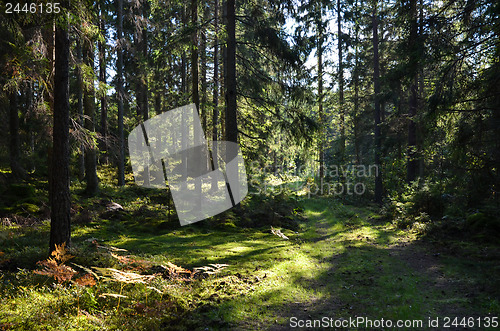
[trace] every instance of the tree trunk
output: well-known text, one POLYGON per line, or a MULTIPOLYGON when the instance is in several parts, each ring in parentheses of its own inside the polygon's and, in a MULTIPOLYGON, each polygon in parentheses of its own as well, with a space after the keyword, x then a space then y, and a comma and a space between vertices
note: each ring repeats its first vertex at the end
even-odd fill
MULTIPOLYGON (((355 161, 357 165, 361 164, 360 152, 359 139, 360 132, 359 123, 359 48, 359 24, 355 23, 355 61, 353 74, 354 88, 354 103, 353 126, 354 141, 355 157, 355 161)), ((358 1, 356 1, 356 14, 358 10, 358 1)))
MULTIPOLYGON (((143 90, 141 84, 141 63, 140 56, 141 52, 140 50, 142 47, 140 43, 142 33, 137 29, 141 28, 137 27, 136 31, 133 35, 133 39, 134 49, 133 48, 134 58, 132 62, 134 74, 133 77, 133 81, 135 81, 135 90, 136 108, 136 112, 137 120, 140 121, 143 115, 142 104, 142 92, 143 90)), ((137 15, 134 11, 134 16, 137 15)))
MULTIPOLYGON (((29 168, 31 172, 35 172, 36 170, 35 151, 35 135, 37 134, 36 127, 30 125, 28 128, 30 155, 29 168)), ((34 90, 33 81, 29 81, 26 86, 27 104, 27 109, 32 109, 34 104, 34 90)))
POLYGON ((320 185, 322 189, 322 181, 324 177, 324 145, 325 125, 323 109, 323 39, 322 4, 320 3, 319 13, 319 17, 316 23, 317 31, 317 55, 318 77, 318 112, 320 128, 319 147, 319 175, 320 185))
POLYGON ((340 122, 340 146, 339 150, 340 158, 340 163, 343 164, 344 163, 346 138, 345 137, 345 121, 344 98, 344 87, 343 64, 342 41, 341 18, 341 7, 340 0, 337 0, 337 8, 338 42, 338 52, 339 68, 338 66, 339 74, 339 100, 340 122))
POLYGON ((375 202, 382 205, 382 177, 380 161, 381 149, 381 113, 379 96, 380 98, 380 79, 379 51, 378 24, 377 0, 374 4, 372 20, 373 38, 373 64, 374 100, 374 118, 375 126, 374 130, 375 146, 375 151, 374 162, 377 168, 377 171, 375 179, 375 202))
MULTIPOLYGON (((214 0, 214 62, 214 68, 213 79, 214 83, 213 92, 213 102, 212 125, 212 140, 217 142, 218 138, 218 119, 219 113, 218 109, 219 101, 219 51, 218 39, 219 5, 219 0, 214 0)), ((215 150, 212 156, 214 169, 218 169, 218 165, 216 156, 216 152, 215 150)), ((211 190, 217 190, 217 181, 214 176, 211 186, 211 190)))
POLYGON ((71 243, 70 240, 71 236, 70 231, 70 182, 69 163, 70 155, 69 132, 70 107, 69 104, 69 41, 67 28, 57 24, 55 38, 55 51, 56 55, 55 66, 54 89, 53 128, 53 143, 51 169, 50 194, 51 218, 50 242, 49 247, 51 253, 55 249, 55 245, 60 245, 64 243, 69 247, 71 243))
POLYGON ((10 138, 9 147, 10 167, 14 178, 25 178, 26 173, 19 163, 20 149, 19 124, 19 112, 17 98, 18 100, 17 91, 12 91, 9 96, 9 124, 10 138))
MULTIPOLYGON (((236 21, 235 12, 235 0, 227 0, 226 5, 226 12, 227 16, 226 23, 227 38, 226 65, 226 75, 225 80, 226 96, 225 129, 226 140, 237 143, 238 141, 237 114, 236 73, 236 51, 235 28, 236 21)), ((230 155, 228 159, 233 159, 230 155)))
MULTIPOLYGON (((143 27, 141 30, 141 49, 142 65, 140 66, 141 70, 141 74, 140 75, 141 79, 140 83, 142 99, 141 100, 141 104, 143 119, 144 121, 148 120, 149 116, 149 106, 148 102, 149 98, 147 69, 148 47, 148 39, 147 28, 143 27)), ((147 9, 145 4, 146 0, 142 5, 142 14, 143 18, 147 18, 147 9)))
MULTIPOLYGON (((47 46, 44 54, 47 59, 48 70, 48 74, 46 80, 52 85, 52 89, 50 88, 43 88, 41 93, 42 101, 48 104, 48 108, 52 110, 54 109, 54 92, 53 83, 55 80, 55 38, 56 24, 55 19, 50 25, 48 24, 42 31, 44 41, 47 46)), ((48 147, 47 152, 47 167, 49 176, 49 184, 51 180, 51 166, 52 160, 51 155, 52 151, 52 147, 48 147)), ((50 196, 50 189, 49 194, 50 196)))
POLYGON ((155 88, 154 101, 154 106, 155 114, 158 115, 162 113, 162 104, 161 89, 158 85, 156 89, 155 88))
MULTIPOLYGON (((84 118, 83 95, 83 80, 81 67, 82 61, 82 47, 80 41, 77 41, 76 47, 77 59, 77 71, 76 69, 77 89, 76 93, 77 95, 77 102, 78 120, 78 124, 83 128, 84 122, 84 118)), ((80 142, 80 152, 78 158, 78 177, 80 181, 83 181, 85 177, 85 156, 84 149, 85 151, 84 143, 80 142)))
MULTIPOLYGON (((96 147, 93 141, 91 141, 86 143, 85 152, 85 170, 86 186, 85 193, 92 196, 96 194, 98 190, 98 181, 96 167, 97 166, 96 159, 96 147)), ((85 117, 84 124, 85 129, 91 132, 95 132, 95 126, 94 122, 95 116, 95 97, 94 84, 93 79, 90 82, 86 82, 84 92, 83 100, 85 117)), ((92 42, 88 40, 84 42, 84 60, 87 66, 93 69, 94 63, 94 55, 92 42)))
MULTIPOLYGON (((225 131, 226 131, 225 121, 226 105, 226 101, 225 96, 226 92, 227 60, 227 43, 223 42, 222 41, 221 45, 222 69, 220 73, 219 80, 221 96, 222 96, 224 92, 224 98, 223 100, 224 106, 220 108, 220 113, 218 118, 219 120, 219 128, 220 130, 219 135, 223 141, 226 137, 225 131)), ((227 7, 226 0, 222 0, 221 6, 222 12, 222 21, 224 26, 227 26, 227 7)))
POLYGON ((180 103, 181 105, 185 103, 187 92, 187 88, 186 79, 187 75, 186 62, 186 55, 184 51, 183 50, 181 57, 181 98, 180 103))
MULTIPOLYGON (((206 54, 207 40, 207 36, 206 32, 203 28, 201 31, 201 40, 200 44, 201 60, 201 100, 200 109, 202 121, 202 125, 204 132, 207 132, 207 69, 207 58, 206 54)), ((208 11, 206 8, 205 0, 202 0, 202 12, 203 24, 208 20, 208 11)))
MULTIPOLYGON (((103 156, 104 163, 108 163, 107 142, 107 98, 106 93, 103 93, 100 98, 101 113, 100 114, 100 133, 102 137, 100 149, 104 152, 104 158, 103 156)), ((106 84, 106 62, 105 57, 106 55, 105 42, 100 41, 98 42, 99 60, 99 82, 102 84, 106 84)), ((99 24, 100 32, 103 36, 105 33, 105 26, 103 9, 101 3, 100 8, 100 13, 99 24)))
POLYGON ((199 79, 198 56, 198 37, 197 33, 198 13, 198 0, 191 0, 191 22, 193 30, 191 37, 191 61, 192 95, 192 101, 196 106, 197 110, 199 110, 199 92, 198 83, 199 79))
POLYGON ((417 17, 416 0, 410 0, 409 4, 410 8, 410 17, 411 21, 410 25, 409 48, 410 55, 409 66, 411 72, 413 76, 410 88, 408 123, 408 151, 407 174, 407 181, 410 182, 415 181, 418 170, 418 162, 419 164, 417 146, 417 129, 415 119, 417 112, 417 97, 418 79, 417 68, 418 58, 416 46, 416 40, 418 36, 417 29, 417 17))
MULTIPOLYGON (((193 29, 192 37, 191 64, 192 88, 192 101, 195 105, 198 112, 199 110, 200 104, 198 83, 199 83, 198 53, 198 37, 197 33, 198 29, 197 27, 198 23, 198 0, 191 0, 191 21, 193 29)), ((198 197, 197 202, 197 208, 201 209, 201 180, 198 176, 195 181, 195 188, 196 196, 198 197)), ((197 145, 203 142, 201 140, 202 132, 199 131, 196 126, 194 126, 194 140, 197 145)))
POLYGON ((118 185, 121 186, 125 185, 124 174, 124 156, 125 152, 124 141, 124 120, 123 122, 124 113, 123 96, 124 98, 123 85, 123 42, 122 38, 123 34, 123 0, 116 0, 117 14, 117 61, 116 65, 117 69, 117 89, 116 87, 118 106, 118 136, 119 144, 118 167, 118 185))
MULTIPOLYGON (((135 55, 136 56, 137 72, 136 98, 137 114, 140 119, 145 122, 148 120, 149 116, 148 91, 147 65, 148 49, 148 40, 147 29, 143 21, 147 19, 147 11, 146 4, 148 3, 144 0, 140 3, 139 14, 142 18, 141 24, 138 25, 135 55)), ((144 185, 149 186, 150 180, 150 176, 149 165, 144 165, 144 185)))
MULTIPOLYGON (((186 53, 183 49, 181 56, 181 105, 184 105, 186 102, 186 98, 188 94, 187 81, 187 70, 186 57, 186 53)), ((188 161, 186 153, 182 155, 181 165, 183 170, 183 174, 181 180, 182 182, 181 187, 184 191, 186 183, 186 179, 185 174, 187 174, 188 165, 187 164, 188 161)), ((180 133, 181 135, 181 147, 183 150, 187 148, 187 144, 188 134, 186 131, 186 127, 187 126, 183 125, 180 133)), ((187 27, 187 8, 184 2, 182 10, 182 25, 184 29, 187 27)), ((185 123, 185 117, 184 112, 181 116, 181 123, 185 123)))
MULTIPOLYGON (((181 101, 180 105, 184 105, 186 103, 187 89, 187 78, 186 57, 186 53, 183 49, 181 56, 181 71, 181 96, 180 101, 181 101)), ((185 29, 187 25, 187 20, 186 7, 184 3, 182 11, 182 24, 185 29)))
MULTIPOLYGON (((418 77, 418 100, 426 100, 424 78, 424 66, 419 64, 418 77)), ((417 124, 417 143, 416 141, 418 151, 422 151, 424 146, 423 146, 425 134, 425 126, 417 124)), ((423 14, 424 7, 423 0, 419 0, 419 25, 418 36, 424 36, 424 12, 423 14)), ((424 177, 425 163, 425 158, 419 152, 418 167, 418 176, 422 178, 424 177)), ((422 106, 417 99, 417 109, 422 106)))

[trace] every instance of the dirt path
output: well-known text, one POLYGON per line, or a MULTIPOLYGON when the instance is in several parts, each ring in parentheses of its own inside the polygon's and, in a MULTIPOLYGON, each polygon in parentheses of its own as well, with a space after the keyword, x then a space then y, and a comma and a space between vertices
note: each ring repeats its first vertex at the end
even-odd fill
MULTIPOLYGON (((489 291, 493 291, 498 280, 494 279, 490 284, 481 284, 488 275, 474 275, 474 270, 469 270, 471 274, 450 274, 450 261, 458 260, 473 265, 476 261, 469 256, 449 255, 444 248, 426 241, 410 239, 405 236, 397 236, 393 230, 383 229, 375 224, 363 226, 364 233, 369 234, 371 230, 379 228, 379 238, 356 233, 362 231, 356 226, 344 232, 352 235, 340 240, 338 233, 333 233, 332 224, 328 219, 318 218, 314 225, 314 235, 308 239, 310 250, 317 246, 323 249, 339 246, 343 247, 343 253, 331 255, 322 261, 330 263, 330 267, 316 279, 308 280, 308 285, 317 292, 323 294, 320 299, 315 299, 299 302, 285 303, 278 310, 276 324, 265 328, 273 330, 286 330, 293 326, 292 317, 296 320, 313 320, 328 317, 342 320, 362 316, 377 318, 421 319, 426 324, 429 318, 440 318, 440 325, 436 329, 444 329, 444 318, 483 318, 489 315, 481 305, 498 302, 498 289, 490 301, 489 291), (385 236, 396 236, 396 242, 389 245, 380 241, 385 236), (385 283, 394 283, 384 287, 385 283)), ((472 328, 456 325, 450 329, 459 330, 472 328)))
MULTIPOLYGON (((420 286, 433 289, 433 291, 442 295, 450 297, 465 293, 465 297, 471 296, 467 292, 471 291, 471 288, 467 288, 458 280, 446 275, 443 270, 445 268, 441 260, 441 253, 435 251, 433 246, 418 241, 417 243, 404 243, 396 245, 390 248, 389 254, 399 259, 408 266, 408 271, 417 273, 426 279, 420 286)), ((450 303, 436 308, 437 315, 450 317, 461 316, 469 316, 467 310, 455 303, 450 303)))

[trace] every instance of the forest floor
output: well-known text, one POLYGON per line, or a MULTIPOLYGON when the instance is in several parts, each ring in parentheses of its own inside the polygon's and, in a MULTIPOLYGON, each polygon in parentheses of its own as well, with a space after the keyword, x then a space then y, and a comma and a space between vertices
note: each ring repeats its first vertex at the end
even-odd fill
MULTIPOLYGON (((475 329, 479 327, 477 321, 499 315, 499 268, 500 250, 495 247, 442 238, 424 239, 411 231, 397 229, 366 208, 347 207, 323 200, 309 200, 304 202, 305 210, 311 225, 304 235, 305 241, 302 247, 316 266, 315 275, 307 280, 303 278, 303 284, 316 294, 309 300, 284 305, 278 309, 281 318, 271 329, 278 330, 291 328, 291 316, 304 321, 307 327, 308 320, 324 320, 324 316, 338 322, 344 320, 349 328, 354 324, 347 324, 351 319, 363 318, 374 323, 382 319, 392 321, 393 329, 398 320, 414 323, 422 322, 424 328, 429 327, 429 322, 438 320, 437 329, 475 329)), ((363 322, 356 327, 370 329, 372 324, 363 322)), ((327 326, 336 325, 331 320, 327 326)))
MULTIPOLYGON (((48 242, 49 224, 39 209, 39 222, 29 223, 30 217, 10 215, 1 219, 0 232, 0 330, 56 329, 75 330, 131 330, 177 329, 181 330, 254 329, 279 330, 327 319, 331 326, 345 325, 349 328, 370 328, 370 324, 347 324, 350 319, 363 318, 372 320, 422 322, 423 327, 439 318, 438 329, 444 329, 446 321, 451 329, 477 329, 493 323, 500 314, 500 247, 496 245, 465 240, 466 236, 420 235, 415 231, 397 229, 391 221, 381 217, 375 207, 355 207, 327 197, 293 201, 302 217, 298 229, 280 229, 288 239, 272 234, 270 227, 240 228, 225 219, 236 216, 229 214, 221 218, 219 227, 207 221, 184 228, 166 221, 168 208, 161 203, 162 194, 149 191, 147 196, 133 187, 120 189, 105 186, 98 198, 83 198, 74 193, 72 248, 64 253, 69 261, 55 265, 45 262, 48 242), (106 211, 103 200, 119 202, 126 210, 115 212, 106 211)), ((42 183, 35 190, 45 191, 46 183, 42 183)), ((26 210, 30 204, 22 203, 22 210, 26 210)))

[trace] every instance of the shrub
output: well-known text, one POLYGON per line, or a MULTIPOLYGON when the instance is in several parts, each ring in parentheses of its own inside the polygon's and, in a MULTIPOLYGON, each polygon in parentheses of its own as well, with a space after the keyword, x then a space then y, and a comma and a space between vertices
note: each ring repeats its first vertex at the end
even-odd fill
POLYGON ((405 229, 413 226, 414 223, 419 223, 418 227, 422 229, 425 228, 424 224, 428 224, 434 219, 441 219, 445 206, 445 199, 438 184, 430 183, 419 180, 405 186, 405 192, 399 196, 395 196, 390 199, 389 203, 385 205, 382 211, 385 216, 393 219, 393 222, 400 228, 405 229))

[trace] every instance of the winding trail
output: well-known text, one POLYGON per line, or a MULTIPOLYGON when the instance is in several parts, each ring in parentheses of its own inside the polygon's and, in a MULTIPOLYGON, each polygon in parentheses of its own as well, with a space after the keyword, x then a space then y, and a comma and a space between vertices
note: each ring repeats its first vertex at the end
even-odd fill
MULTIPOLYGON (((418 239, 414 233, 397 229, 391 224, 383 220, 367 208, 358 208, 332 204, 325 200, 305 202, 305 215, 309 221, 294 248, 307 255, 315 269, 310 276, 295 275, 294 283, 297 287, 309 290, 311 297, 284 301, 282 305, 272 308, 275 318, 273 325, 264 326, 250 322, 244 323, 260 329, 286 330, 296 325, 293 321, 321 320, 325 317, 340 321, 359 317, 397 321, 421 321, 421 327, 428 328, 429 319, 440 321, 436 329, 445 329, 445 316, 451 324, 456 316, 459 323, 463 319, 472 317, 476 320, 498 315, 499 307, 498 275, 492 278, 487 272, 498 260, 498 255, 492 259, 482 260, 476 256, 467 255, 467 251, 451 250, 444 244, 418 239)), ((451 329, 477 329, 477 324, 473 327, 463 324, 454 324, 451 329)))

